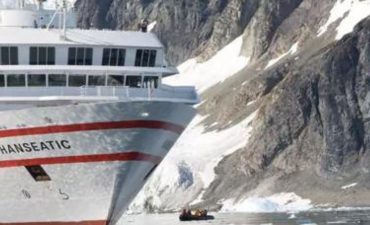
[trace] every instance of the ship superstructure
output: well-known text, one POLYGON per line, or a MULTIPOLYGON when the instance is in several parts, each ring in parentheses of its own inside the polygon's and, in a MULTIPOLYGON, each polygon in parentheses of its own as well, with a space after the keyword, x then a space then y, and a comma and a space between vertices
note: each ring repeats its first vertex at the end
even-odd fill
POLYGON ((164 47, 153 33, 133 31, 83 30, 76 28, 73 9, 67 9, 66 4, 62 2, 57 10, 44 10, 41 1, 35 5, 27 5, 24 1, 18 0, 15 9, 0 9, 0 182, 3 190, 0 194, 0 224, 90 224, 99 225, 116 223, 130 202, 170 149, 195 114, 192 105, 198 102, 198 97, 193 87, 173 87, 162 84, 162 78, 178 73, 176 69, 167 65, 164 54, 164 47))

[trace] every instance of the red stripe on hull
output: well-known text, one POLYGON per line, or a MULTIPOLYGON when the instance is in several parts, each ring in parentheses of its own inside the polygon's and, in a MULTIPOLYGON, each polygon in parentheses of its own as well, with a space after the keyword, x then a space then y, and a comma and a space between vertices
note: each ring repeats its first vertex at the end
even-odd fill
POLYGON ((181 134, 184 129, 182 126, 176 124, 165 122, 160 121, 140 120, 135 120, 131 121, 119 121, 107 122, 85 123, 80 124, 58 125, 40 127, 24 128, 4 130, 0 130, 0 138, 21 136, 36 135, 48 134, 63 133, 85 131, 105 130, 114 129, 125 129, 136 128, 159 129, 166 130, 181 134))
POLYGON ((0 223, 0 225, 106 225, 108 224, 107 221, 84 221, 80 222, 33 222, 15 223, 0 223))
POLYGON ((66 164, 83 163, 109 162, 118 161, 145 161, 150 162, 155 164, 159 164, 162 159, 161 157, 143 153, 137 152, 124 152, 122 153, 102 154, 90 155, 70 156, 47 158, 21 159, 17 160, 12 160, 0 161, 0 168, 19 167, 23 166, 44 165, 66 164))

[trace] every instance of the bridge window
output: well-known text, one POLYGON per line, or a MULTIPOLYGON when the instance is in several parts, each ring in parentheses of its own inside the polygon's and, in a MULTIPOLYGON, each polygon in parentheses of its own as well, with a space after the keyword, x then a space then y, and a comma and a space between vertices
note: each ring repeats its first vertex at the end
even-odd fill
POLYGON ((5 85, 5 76, 2 74, 0 74, 0 87, 4 87, 5 85))
POLYGON ((10 74, 12 75, 7 75, 7 86, 10 87, 22 87, 26 86, 25 75, 23 74, 10 74))
POLYGON ((158 77, 154 76, 147 76, 143 78, 145 79, 144 80, 143 84, 144 88, 158 88, 158 77))
POLYGON ((84 75, 70 75, 69 78, 69 83, 68 81, 69 87, 79 87, 86 86, 86 76, 84 75))
POLYGON ((67 82, 66 75, 62 74, 49 74, 48 77, 48 85, 54 87, 61 87, 66 86, 67 82))
POLYGON ((89 76, 88 77, 88 86, 105 86, 105 80, 106 76, 102 75, 91 75, 89 76))
POLYGON ((18 63, 18 48, 16 47, 1 47, 0 50, 0 61, 1 65, 17 65, 18 63))
POLYGON ((141 78, 143 77, 139 76, 127 76, 126 81, 126 86, 127 86, 134 88, 141 88, 141 78))
POLYGON ((109 75, 108 78, 108 82, 107 80, 108 86, 123 86, 124 84, 124 76, 122 75, 109 75))
POLYGON ((93 57, 93 49, 91 48, 69 48, 68 55, 68 64, 71 65, 92 65, 93 57))
POLYGON ((125 49, 109 48, 105 48, 103 51, 102 65, 117 66, 124 66, 125 62, 125 57, 126 51, 125 49))
POLYGON ((53 47, 30 47, 30 65, 55 65, 55 48, 53 47))
POLYGON ((46 75, 44 74, 32 74, 28 75, 28 86, 31 87, 35 87, 46 86, 46 75))
POLYGON ((142 49, 138 49, 136 53, 135 66, 146 67, 153 67, 155 66, 156 56, 157 51, 155 50, 142 49))

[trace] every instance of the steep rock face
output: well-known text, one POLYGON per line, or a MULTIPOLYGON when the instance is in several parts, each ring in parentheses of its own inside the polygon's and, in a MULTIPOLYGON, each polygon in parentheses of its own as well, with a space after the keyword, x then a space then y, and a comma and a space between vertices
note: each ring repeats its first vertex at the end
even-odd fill
MULTIPOLYGON (((369 145, 370 135, 369 131, 370 81, 369 65, 370 55, 369 49, 370 41, 370 17, 357 26, 354 32, 336 44, 323 49, 313 56, 304 65, 300 65, 299 60, 291 65, 289 71, 281 82, 275 86, 273 91, 265 96, 257 119, 254 124, 254 132, 248 146, 236 153, 224 159, 216 170, 220 175, 209 191, 208 197, 219 196, 238 197, 254 189, 269 179, 284 180, 283 189, 276 186, 279 181, 268 187, 265 193, 292 189, 310 197, 318 202, 329 202, 332 195, 320 196, 316 193, 336 193, 339 187, 354 179, 362 181, 364 186, 368 186, 369 168, 369 145), (310 186, 310 191, 296 183, 299 176, 311 181, 319 180, 320 182, 310 186), (232 192, 234 196, 230 196, 230 183, 234 184, 233 190, 239 187, 239 191, 232 192)), ((347 201, 346 204, 365 204, 369 199, 365 198, 347 201)), ((365 189, 360 192, 365 193, 365 189)))
POLYGON ((142 18, 146 18, 157 23, 154 30, 167 48, 169 61, 173 64, 177 64, 192 57, 199 56, 203 59, 207 59, 232 40, 242 34, 247 26, 249 27, 247 31, 253 35, 247 35, 247 37, 252 38, 245 41, 249 43, 246 47, 251 46, 250 41, 252 41, 254 46, 253 51, 245 51, 246 54, 251 54, 257 57, 266 51, 277 27, 287 18, 294 9, 299 6, 302 0, 269 1, 265 0, 261 1, 257 0, 210 0, 206 1, 198 0, 192 1, 182 0, 178 1, 172 0, 150 0, 146 1, 138 0, 110 0, 106 1, 92 0, 78 0, 75 5, 79 15, 78 22, 81 27, 89 28, 92 27, 99 28, 126 29, 137 30, 137 25, 142 18))

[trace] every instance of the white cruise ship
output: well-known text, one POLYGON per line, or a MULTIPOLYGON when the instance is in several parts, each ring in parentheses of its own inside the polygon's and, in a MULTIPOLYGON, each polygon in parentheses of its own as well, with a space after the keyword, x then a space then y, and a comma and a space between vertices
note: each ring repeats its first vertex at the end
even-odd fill
POLYGON ((0 224, 26 225, 31 224, 50 225, 54 224, 95 225, 116 224, 129 204, 155 169, 171 148, 196 113, 192 106, 199 101, 194 87, 171 87, 162 83, 162 78, 176 74, 178 70, 167 66, 164 54, 164 47, 154 34, 137 31, 82 30, 76 28, 73 10, 66 8, 65 3, 55 11, 43 9, 41 0, 36 4, 27 4, 23 1, 18 0, 16 8, 4 8, 0 10, 0 180, 1 187, 0 198, 0 224))

